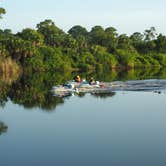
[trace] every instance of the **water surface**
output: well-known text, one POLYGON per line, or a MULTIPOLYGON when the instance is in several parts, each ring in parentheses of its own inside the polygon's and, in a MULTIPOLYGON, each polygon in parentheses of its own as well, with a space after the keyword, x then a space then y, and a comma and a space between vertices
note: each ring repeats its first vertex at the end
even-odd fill
POLYGON ((166 152, 166 112, 165 106, 166 94, 164 89, 160 89, 160 93, 156 92, 152 90, 148 91, 117 91, 110 95, 93 95, 89 93, 78 96, 72 96, 68 98, 57 98, 48 93, 50 88, 55 83, 52 81, 46 81, 45 76, 37 78, 36 76, 25 77, 18 81, 6 86, 6 92, 4 88, 1 94, 0 121, 4 123, 0 127, 0 156, 1 165, 8 166, 33 166, 37 165, 44 166, 52 166, 56 165, 61 166, 66 166, 70 165, 77 166, 93 165, 102 166, 100 165, 109 166, 111 165, 116 166, 135 166, 146 165, 157 166, 155 165, 165 166, 166 162, 165 154, 166 152))

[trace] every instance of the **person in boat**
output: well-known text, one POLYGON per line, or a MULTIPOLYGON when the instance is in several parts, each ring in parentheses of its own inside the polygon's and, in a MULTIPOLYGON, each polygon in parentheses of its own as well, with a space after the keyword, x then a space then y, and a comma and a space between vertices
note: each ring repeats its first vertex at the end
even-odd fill
POLYGON ((77 75, 74 80, 79 83, 81 82, 81 79, 79 75, 77 75))
POLYGON ((91 85, 95 84, 94 78, 92 76, 89 81, 90 86, 91 85))

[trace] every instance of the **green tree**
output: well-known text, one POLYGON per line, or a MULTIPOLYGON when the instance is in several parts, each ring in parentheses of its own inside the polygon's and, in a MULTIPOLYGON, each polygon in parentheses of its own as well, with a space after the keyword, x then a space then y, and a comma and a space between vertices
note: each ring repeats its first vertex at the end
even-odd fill
POLYGON ((78 62, 78 67, 82 69, 84 71, 88 71, 96 69, 95 68, 96 62, 94 56, 89 52, 82 52, 79 57, 78 62))
POLYGON ((77 51, 80 52, 82 50, 86 50, 86 49, 88 46, 87 40, 86 40, 85 36, 78 36, 76 40, 77 42, 77 51))
POLYGON ((98 26, 96 26, 92 28, 89 34, 90 36, 90 42, 91 44, 100 45, 102 46, 103 45, 103 41, 105 37, 105 32, 103 28, 104 27, 98 26))
POLYGON ((47 71, 51 70, 54 71, 60 71, 71 70, 71 65, 70 61, 67 56, 63 54, 60 48, 54 48, 44 46, 39 48, 39 54, 42 55, 43 59, 44 69, 47 71))
POLYGON ((133 33, 130 37, 131 43, 138 52, 141 52, 143 47, 145 43, 143 39, 144 37, 144 35, 138 32, 133 33))
POLYGON ((132 47, 131 42, 131 41, 129 37, 125 34, 121 34, 118 38, 118 49, 131 49, 131 45, 132 47))
POLYGON ((33 46, 31 42, 27 41, 24 40, 18 37, 12 37, 5 41, 6 48, 10 53, 11 57, 18 62, 21 62, 23 66, 25 58, 30 57, 34 55, 36 51, 35 46, 33 46))
POLYGON ((6 58, 9 54, 9 53, 6 49, 5 44, 4 46, 1 42, 0 44, 0 59, 1 61, 6 58))
POLYGON ((60 29, 56 26, 52 20, 46 20, 42 22, 41 21, 38 25, 37 23, 37 31, 43 35, 44 37, 45 44, 51 46, 56 47, 60 47, 62 44, 65 38, 65 36, 66 34, 60 29))
POLYGON ((6 14, 6 13, 5 9, 0 7, 0 18, 2 18, 2 15, 5 14, 6 14))
POLYGON ((24 40, 26 40, 32 42, 33 45, 36 46, 42 45, 44 41, 44 38, 42 34, 32 29, 28 28, 25 29, 21 31, 23 32, 16 33, 18 34, 16 35, 20 37, 24 40))
POLYGON ((151 27, 150 29, 145 30, 144 34, 145 40, 146 41, 150 41, 156 38, 157 35, 155 27, 151 27))
POLYGON ((156 48, 158 52, 162 53, 166 53, 166 36, 165 36, 161 34, 159 34, 155 42, 156 42, 156 48))
POLYGON ((156 44, 154 40, 150 40, 152 41, 148 41, 145 43, 144 52, 147 53, 156 52, 156 44))
POLYGON ((88 35, 88 31, 86 30, 87 29, 79 25, 77 25, 73 27, 67 32, 74 38, 77 38, 79 36, 87 36, 88 35))
POLYGON ((134 67, 134 64, 135 54, 133 54, 130 50, 124 49, 118 49, 116 52, 117 58, 120 66, 121 64, 121 67, 132 68, 134 67))
POLYGON ((109 27, 105 29, 105 35, 103 43, 104 46, 107 47, 108 51, 110 52, 114 52, 116 49, 118 44, 118 40, 117 36, 118 36, 117 30, 113 27, 109 27))
POLYGON ((106 48, 101 46, 96 45, 92 47, 91 50, 91 51, 94 56, 97 63, 96 64, 97 70, 98 68, 101 69, 109 69, 114 68, 116 67, 118 63, 117 58, 113 55, 109 53, 108 53, 106 48))
POLYGON ((66 35, 64 40, 62 46, 67 49, 68 48, 69 49, 76 50, 78 46, 76 39, 74 39, 71 35, 67 34, 69 35, 66 35))

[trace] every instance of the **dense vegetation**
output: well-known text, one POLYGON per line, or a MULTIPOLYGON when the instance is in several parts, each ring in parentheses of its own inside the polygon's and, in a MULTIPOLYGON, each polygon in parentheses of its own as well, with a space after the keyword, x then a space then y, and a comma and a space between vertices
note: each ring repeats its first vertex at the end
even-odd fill
MULTIPOLYGON (((154 26, 142 33, 136 32, 129 36, 125 34, 118 34, 116 29, 113 27, 109 27, 105 29, 100 26, 91 27, 93 28, 89 31, 83 27, 78 25, 73 27, 66 33, 55 25, 52 20, 46 20, 37 24, 36 29, 27 28, 15 34, 14 35, 10 29, 0 30, 0 67, 2 71, 8 70, 11 71, 11 65, 17 71, 20 65, 24 70, 33 71, 56 71, 79 70, 85 71, 86 70, 93 70, 121 68, 127 69, 132 68, 138 68, 157 67, 166 66, 166 36, 156 33, 154 26), (10 65, 11 60, 14 64, 10 65)), ((0 7, 0 17, 6 13, 4 9, 0 7)))

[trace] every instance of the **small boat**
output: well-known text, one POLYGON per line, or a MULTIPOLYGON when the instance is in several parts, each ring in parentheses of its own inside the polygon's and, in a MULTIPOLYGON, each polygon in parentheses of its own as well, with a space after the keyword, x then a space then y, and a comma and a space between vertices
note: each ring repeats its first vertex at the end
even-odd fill
POLYGON ((95 82, 91 84, 88 83, 90 82, 88 82, 85 80, 84 80, 81 82, 75 82, 73 79, 72 81, 68 81, 67 84, 68 84, 73 88, 85 88, 83 87, 87 88, 91 88, 104 86, 103 85, 103 84, 98 81, 95 82))
POLYGON ((75 89, 67 87, 65 86, 60 85, 56 86, 53 86, 51 90, 53 92, 58 92, 56 93, 61 92, 74 92, 75 90, 75 89))
POLYGON ((81 82, 79 82, 79 83, 72 80, 73 81, 68 81, 66 84, 62 85, 53 86, 52 90, 50 91, 56 96, 63 96, 68 95, 66 96, 76 93, 82 93, 80 92, 86 93, 93 92, 102 89, 102 91, 104 87, 102 83, 101 85, 99 81, 94 82, 93 84, 89 84, 88 82, 84 80, 81 82))

